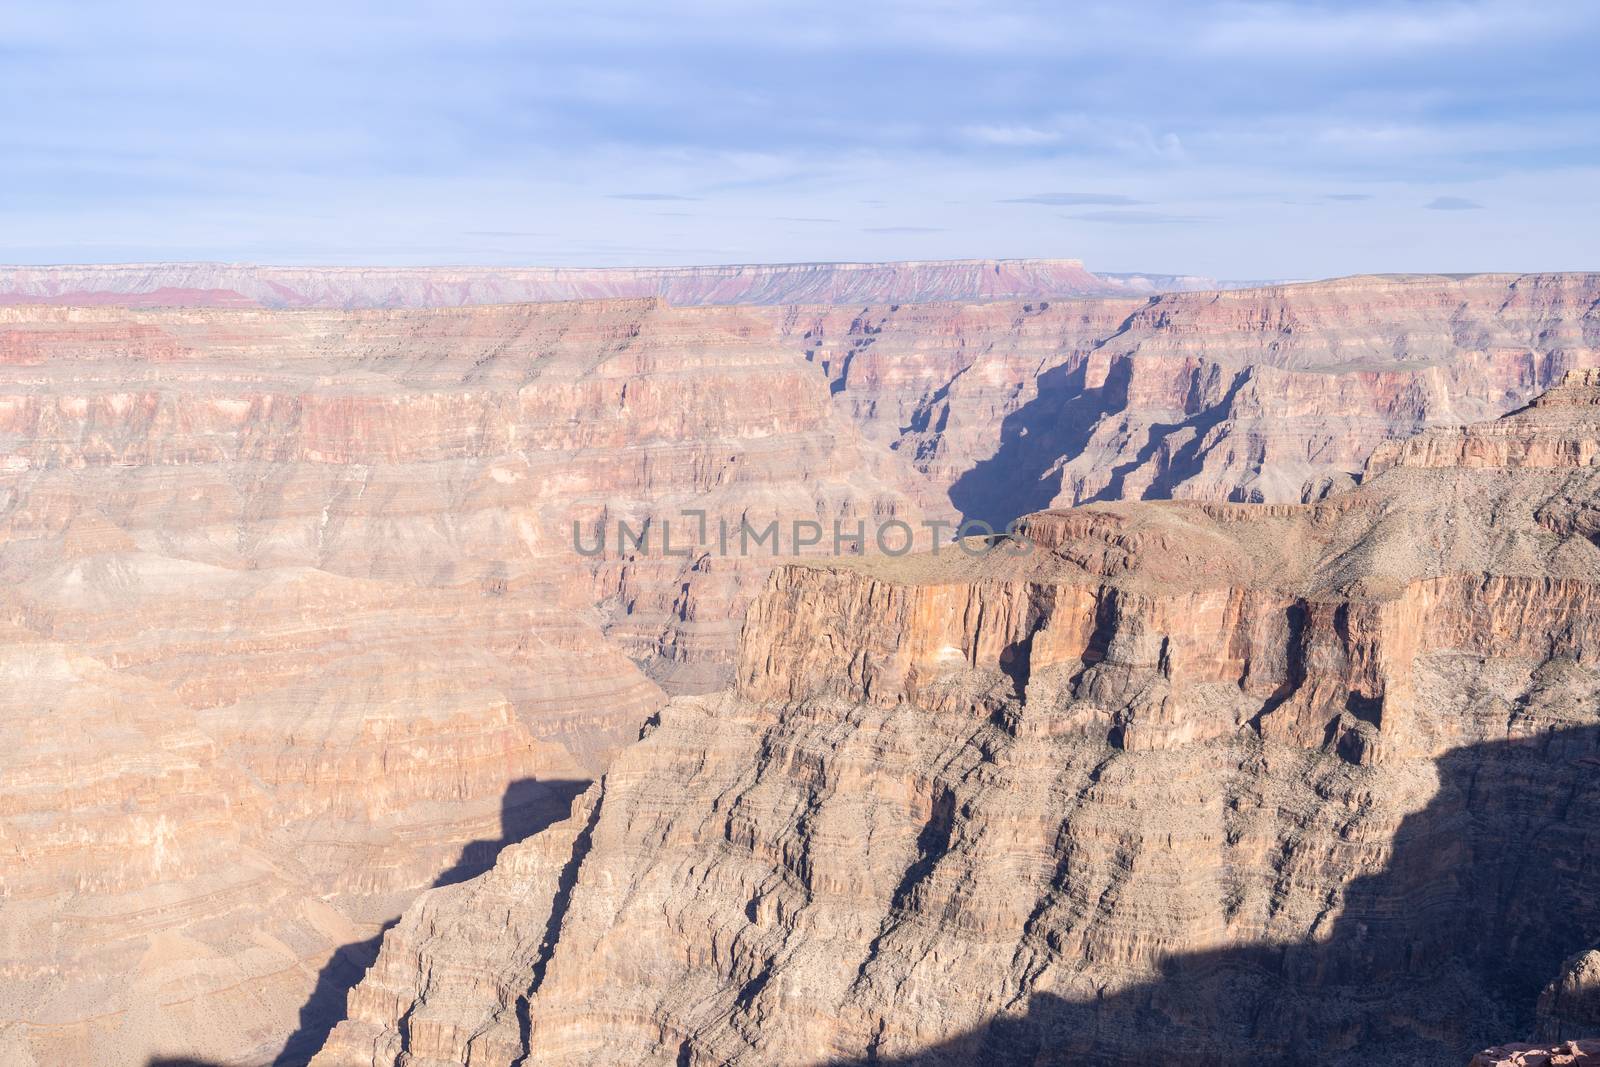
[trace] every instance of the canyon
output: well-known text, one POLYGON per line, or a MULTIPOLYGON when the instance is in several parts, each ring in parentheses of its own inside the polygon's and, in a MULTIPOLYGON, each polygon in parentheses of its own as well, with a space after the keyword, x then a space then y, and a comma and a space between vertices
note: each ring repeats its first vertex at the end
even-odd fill
POLYGON ((301 1008, 324 975, 357 965, 372 939, 418 888, 479 871, 498 845, 550 822, 664 698, 633 659, 669 625, 674 648, 691 650, 733 628, 726 601, 758 558, 707 561, 641 553, 585 561, 571 548, 573 523, 693 503, 731 513, 876 516, 906 505, 837 421, 824 386, 804 363, 746 336, 745 323, 677 312, 655 300, 396 312, 116 311, 37 307, 0 312, 0 563, 7 689, 0 705, 8 764, 0 796, 6 990, 0 1048, 5 1063, 133 1062, 169 1050, 264 1063, 301 1029, 301 1008), (693 573, 702 599, 724 601, 704 625, 685 585, 693 573))
MULTIPOLYGON (((1589 958, 1563 959, 1600 938, 1600 523, 1600 372, 1581 371, 1499 421, 1433 431, 1379 448, 1360 487, 1303 504, 1104 503, 1029 515, 1017 535, 910 556, 786 564, 749 609, 732 689, 668 702, 559 825, 507 849, 484 877, 422 895, 391 932, 315 1064, 321 1067, 464 1064, 1465 1063, 1474 1051, 1588 996, 1589 958)), ((1501 1049, 1479 1062, 1585 1063, 1582 1045, 1540 1053, 1501 1049)))
MULTIPOLYGON (((1102 1003, 1094 1046, 1112 1063, 1147 1024, 1189 1041, 1236 976, 1265 985, 1260 954, 1311 935, 1349 949, 1292 951, 1293 1002, 1251 1031, 1316 1024, 1360 1040, 1360 983, 1402 973, 1380 936, 1415 905, 1416 1002, 1457 985, 1442 918, 1546 863, 1562 888, 1598 851, 1551 811, 1582 813, 1592 504, 1586 368, 1600 366, 1600 274, 1395 276, 1189 293, 1184 279, 1108 284, 1070 260, 555 272, 149 266, 3 269, 0 302, 0 855, 0 1060, 26 1066, 204 1056, 225 1064, 304 1063, 350 1005, 321 1062, 506 1062, 764 1061, 962 1055, 1018 1019, 1023 1034, 1078 1028, 1089 992, 1102 1003), (696 515, 736 524, 1020 523, 1038 555, 925 556, 782 567, 771 552, 721 553, 696 532, 696 515), (1448 893, 1431 887, 1465 824, 1464 850, 1548 830, 1448 893), (622 521, 652 542, 579 551, 622 521), (1466 783, 1505 764, 1487 799, 1466 783)), ((1509 917, 1482 951, 1535 941, 1539 964, 1472 993, 1481 1029, 1463 1036, 1419 1006, 1395 1009, 1411 1048, 1522 1036, 1528 999, 1577 945, 1530 913, 1509 917)), ((1246 1021, 1206 1039, 1232 1056, 1246 1021)))

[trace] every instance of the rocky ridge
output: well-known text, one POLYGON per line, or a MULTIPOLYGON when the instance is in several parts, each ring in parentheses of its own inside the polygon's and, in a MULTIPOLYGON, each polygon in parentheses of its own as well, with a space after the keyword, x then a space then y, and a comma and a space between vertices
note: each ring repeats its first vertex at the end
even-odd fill
POLYGON ((1466 437, 1515 447, 1398 446, 1359 488, 1305 504, 1105 503, 1029 517, 1021 540, 907 557, 782 567, 749 611, 733 690, 671 702, 556 827, 508 850, 484 877, 422 895, 393 931, 317 1060, 321 1067, 409 1064, 1068 1063, 1461 1062, 1502 1034, 1532 1031, 1541 991, 1571 953, 1600 937, 1599 547, 1582 514, 1600 487, 1600 382, 1578 373, 1534 404, 1466 437))
POLYGON ((238 264, 186 263, 0 267, 0 302, 86 305, 339 308, 428 307, 524 302, 660 297, 677 306, 743 304, 849 304, 984 300, 1138 292, 1206 285, 1205 279, 1165 276, 1101 277, 1088 272, 1077 259, 765 264, 648 268, 354 267, 285 267, 238 264))

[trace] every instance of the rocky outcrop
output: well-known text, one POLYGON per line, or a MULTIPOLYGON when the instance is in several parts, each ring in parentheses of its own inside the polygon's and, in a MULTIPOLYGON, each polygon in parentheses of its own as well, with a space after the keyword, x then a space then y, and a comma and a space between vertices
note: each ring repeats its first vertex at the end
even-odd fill
POLYGON ((1600 437, 1596 386, 1583 375, 1496 427, 1542 464, 1394 464, 1350 492, 1307 504, 1105 504, 1030 517, 1020 539, 906 557, 784 567, 749 612, 733 691, 673 701, 558 826, 507 852, 483 878, 423 895, 395 928, 316 1062, 323 1067, 388 1064, 1072 1063, 1463 1062, 1501 1034, 1532 1031, 1540 992, 1570 954, 1600 937, 1600 668, 1600 549, 1577 528, 1539 520, 1600 491, 1597 468, 1566 462, 1600 437))
MULTIPOLYGON (((1417 760, 1492 741, 1500 730, 1566 729, 1568 688, 1587 676, 1587 573, 1578 564, 1599 535, 1582 427, 1568 434, 1553 402, 1533 407, 1511 430, 1450 428, 1524 403, 1567 368, 1595 363, 1594 275, 1375 278, 1182 297, 997 299, 1076 276, 1077 267, 994 263, 663 272, 685 299, 821 299, 861 302, 830 306, 677 308, 658 299, 424 309, 17 307, 0 308, 0 1061, 137 1063, 154 1051, 272 1059, 291 1033, 302 1049, 343 1001, 343 987, 418 888, 480 873, 499 849, 559 815, 666 699, 666 693, 712 693, 738 674, 734 697, 691 701, 666 714, 639 757, 676 743, 733 745, 707 768, 769 765, 770 708, 795 706, 783 730, 842 714, 852 732, 875 714, 881 736, 852 733, 858 779, 905 799, 911 813, 884 823, 887 868, 862 914, 887 915, 947 762, 977 730, 992 748, 1024 699, 1063 737, 1022 754, 1065 776, 1027 789, 1098 795, 1085 775, 1110 751, 1121 761, 1214 746, 1235 777, 1254 775, 1251 744, 1337 761, 1341 775, 1400 775, 1397 796, 1416 797, 1417 760), (753 613, 742 659, 735 648, 744 606, 765 584, 773 553, 712 550, 720 522, 828 527, 960 513, 1000 520, 1055 504, 1120 497, 1309 500, 1312 506, 1095 508, 1028 520, 1048 556, 1080 570, 1029 569, 1045 556, 969 562, 950 544, 935 562, 783 572, 753 613), (1451 678, 1459 649, 1503 646, 1516 662, 1547 657, 1532 689, 1493 657, 1470 669, 1469 712, 1451 678), (1513 504, 1487 533, 1478 514, 1507 470, 1549 490, 1513 504), (1373 451, 1372 485, 1414 486, 1419 508, 1368 489, 1341 496, 1373 451), (878 782, 873 744, 905 752, 907 778, 878 782), (618 545, 618 522, 648 533, 650 548, 618 545), (971 295, 958 303, 894 303, 900 296, 971 295), (1383 442, 1432 424, 1439 432, 1409 446, 1383 442)), ((214 288, 272 272, 44 269, 30 301, 469 302, 528 293, 494 272, 306 271, 306 288, 235 297, 214 288)), ((1219 927, 1140 934, 1133 961, 1104 980, 1118 989, 1219 927)), ((1228 825, 1207 772, 1173 779, 1200 826, 1228 825)), ((772 734, 774 758, 831 767, 813 738, 772 734)), ((1248 927, 1288 938, 1309 919, 1309 896, 1248 927)), ((1374 809, 1368 869, 1377 871, 1399 808, 1374 809)), ((1314 802, 1282 782, 1261 795, 1312 824, 1314 802)), ((671 771, 639 763, 685 805, 711 803, 671 771)), ((1277 837, 1252 837, 1226 863, 1276 856, 1277 837)), ((507 1032, 530 985, 513 966, 507 1032)), ((801 839, 774 831, 762 854, 787 855, 801 839)), ((773 801, 798 816, 812 809, 807 790, 773 801)), ((1142 763, 1120 802, 1142 811, 1142 763)), ((1019 833, 1040 856, 1061 859, 1048 842, 1019 833)), ((560 888, 579 830, 551 876, 560 888)))
POLYGON ((1582 468, 1600 465, 1600 457, 1590 426, 1596 416, 1590 411, 1600 395, 1600 369, 1571 373, 1559 386, 1534 399, 1527 407, 1498 422, 1431 430, 1404 440, 1387 442, 1375 449, 1365 469, 1369 476, 1397 467, 1490 468, 1582 468))
POLYGON ((1538 1040, 1553 1042, 1579 1037, 1600 1035, 1600 948, 1590 948, 1574 955, 1563 964, 1559 974, 1544 991, 1538 1003, 1539 1024, 1535 1035, 1538 1040))

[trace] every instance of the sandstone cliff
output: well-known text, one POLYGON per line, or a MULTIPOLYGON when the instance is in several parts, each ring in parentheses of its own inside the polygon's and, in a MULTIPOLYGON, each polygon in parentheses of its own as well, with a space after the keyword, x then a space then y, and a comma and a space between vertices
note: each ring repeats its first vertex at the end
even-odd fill
POLYGON ((1516 447, 1401 446, 1356 490, 1304 505, 1112 504, 1030 517, 1031 551, 993 550, 781 568, 748 614, 734 691, 673 701, 557 826, 507 851, 484 877, 423 895, 391 933, 317 1065, 855 1063, 1460 1063, 1501 1035, 1531 1032, 1540 993, 1570 955, 1600 937, 1600 550, 1585 510, 1600 487, 1600 382, 1580 373, 1530 407, 1467 436, 1516 447))

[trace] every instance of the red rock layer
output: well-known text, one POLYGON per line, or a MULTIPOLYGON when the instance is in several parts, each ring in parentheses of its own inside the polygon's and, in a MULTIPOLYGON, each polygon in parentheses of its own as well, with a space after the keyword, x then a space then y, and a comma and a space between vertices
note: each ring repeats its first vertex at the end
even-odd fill
POLYGON ((1600 274, 1367 277, 1224 292, 1162 294, 1146 300, 1041 300, 982 305, 763 310, 830 379, 838 400, 871 440, 883 443, 929 478, 924 506, 945 507, 1000 524, 1022 512, 1095 500, 1174 497, 1294 502, 1358 475, 1378 444, 1432 426, 1488 420, 1527 401, 1571 370, 1600 364, 1600 274))
MULTIPOLYGON (((1128 495, 1297 500, 1353 478, 1372 449, 1394 436, 1520 405, 1566 368, 1595 363, 1595 275, 1366 279, 1182 297, 893 304, 894 294, 995 296, 1054 277, 1051 267, 930 264, 900 270, 670 274, 695 299, 860 299, 848 308, 673 308, 655 300, 438 310, 0 308, 0 628, 8 692, 0 695, 0 740, 12 754, 0 790, 0 840, 16 862, 2 889, 9 911, 0 1060, 138 1062, 150 1050, 267 1057, 279 1048, 333 946, 364 938, 434 877, 460 875, 564 804, 568 783, 590 778, 672 690, 710 691, 731 673, 742 606, 763 582, 772 557, 662 556, 658 534, 686 508, 731 521, 873 521, 959 511, 998 519, 1051 504, 1128 495), (572 522, 614 533, 602 556, 572 552, 572 522), (615 521, 652 529, 654 552, 618 549, 615 521)), ((1579 552, 1600 530, 1592 493, 1551 491, 1515 536, 1487 535, 1465 488, 1438 509, 1214 507, 1130 515, 1098 509, 1032 520, 1030 532, 1098 581, 1093 589, 1012 570, 963 575, 943 592, 844 571, 791 607, 810 629, 769 649, 783 671, 746 680, 767 698, 811 683, 889 715, 902 691, 959 723, 1008 694, 1082 684, 1080 716, 1134 755, 1226 741, 1242 718, 1290 749, 1324 746, 1369 770, 1491 734, 1503 709, 1489 699, 1463 721, 1438 706, 1450 650, 1523 625, 1516 654, 1577 655, 1591 631, 1568 617, 1589 603, 1581 572, 1548 569, 1544 537, 1579 552), (928 627, 909 643, 870 619, 887 608, 928 627), (1477 584, 1479 552, 1514 561, 1477 584), (1073 683, 1076 640, 1096 662, 1073 683), (1274 551, 1233 543, 1246 528, 1274 551)), ((275 299, 395 301, 504 299, 483 274, 308 273, 322 289, 275 299)), ((1553 424, 1517 458, 1537 479, 1586 477, 1587 446, 1553 424)), ((74 292, 222 286, 218 277, 108 268, 109 282, 49 276, 74 292)), ((1466 461, 1444 433, 1379 480, 1422 487, 1466 461)), ((1506 432, 1482 430, 1469 453, 1510 464, 1506 432)), ((1480 684, 1536 724, 1549 702, 1499 688, 1480 684)), ((914 747, 921 719, 904 711, 883 727, 914 747)), ((752 624, 781 630, 774 600, 752 624)), ((1215 783, 1188 779, 1196 804, 1215 783)))

